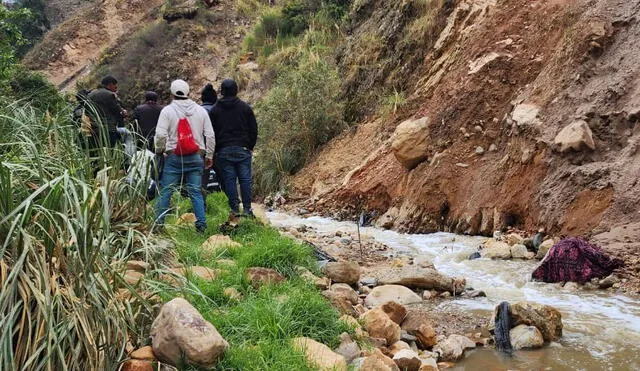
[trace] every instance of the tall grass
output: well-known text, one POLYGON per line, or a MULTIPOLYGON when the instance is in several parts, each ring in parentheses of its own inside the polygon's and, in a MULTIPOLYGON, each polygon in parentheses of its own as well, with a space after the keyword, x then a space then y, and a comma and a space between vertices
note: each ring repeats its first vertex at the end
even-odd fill
POLYGON ((144 234, 140 231, 145 224, 143 184, 127 184, 119 177, 120 152, 112 149, 89 152, 82 149, 78 140, 78 129, 70 120, 70 109, 38 110, 25 101, 5 102, 0 106, 0 170, 0 370, 114 370, 124 353, 124 347, 131 336, 142 335, 138 330, 135 313, 140 313, 142 301, 122 302, 116 298, 118 288, 125 287, 117 265, 146 245, 144 234), (97 179, 92 175, 99 169, 97 179))

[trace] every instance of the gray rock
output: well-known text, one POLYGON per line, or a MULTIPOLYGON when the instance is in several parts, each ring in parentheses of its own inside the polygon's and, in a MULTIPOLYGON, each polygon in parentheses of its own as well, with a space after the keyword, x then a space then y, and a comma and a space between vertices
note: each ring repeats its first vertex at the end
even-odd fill
POLYGON ((620 283, 620 279, 614 275, 612 274, 598 282, 598 287, 601 289, 606 289, 614 286, 615 284, 620 283))
POLYGON ((415 342, 417 339, 417 337, 408 333, 407 331, 403 330, 401 332, 401 340, 407 343, 415 342))
POLYGON ((360 284, 364 286, 373 287, 374 287, 378 285, 378 281, 376 278, 372 277, 365 277, 360 279, 360 284))

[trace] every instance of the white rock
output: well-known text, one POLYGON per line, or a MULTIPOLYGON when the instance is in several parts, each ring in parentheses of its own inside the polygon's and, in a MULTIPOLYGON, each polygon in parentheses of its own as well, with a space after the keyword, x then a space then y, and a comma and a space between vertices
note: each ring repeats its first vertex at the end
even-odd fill
POLYGON ((511 245, 510 251, 511 249, 511 255, 513 259, 526 259, 528 255, 528 251, 525 245, 520 244, 516 244, 512 246, 511 245))
POLYGON ((528 326, 523 324, 517 326, 510 330, 510 335, 512 347, 516 350, 522 349, 529 348, 533 349, 542 347, 544 344, 544 340, 542 335, 538 329, 533 326, 528 326))
POLYGON ((593 139, 593 134, 586 121, 582 120, 578 120, 570 124, 561 130, 554 139, 555 144, 560 147, 560 152, 566 152, 572 149, 578 152, 584 146, 592 150, 595 150, 595 143, 593 139))
POLYGON ((498 241, 492 239, 485 242, 484 247, 480 252, 482 257, 486 258, 495 259, 511 259, 511 251, 510 247, 506 242, 498 241))
POLYGON ((457 361, 461 359, 466 349, 472 349, 476 347, 475 343, 465 336, 459 335, 453 335, 448 336, 444 341, 440 342, 434 346, 434 352, 439 354, 439 360, 444 361, 457 361))
POLYGON ((374 288, 370 294, 365 299, 365 305, 370 308, 376 307, 391 301, 395 302, 402 305, 412 304, 421 302, 423 300, 417 294, 406 287, 398 285, 382 285, 374 288))
POLYGON ((540 124, 540 119, 539 121, 538 116, 540 109, 538 106, 529 104, 520 104, 515 106, 511 114, 512 120, 519 126, 525 126, 536 125, 540 124))
POLYGON ((400 369, 406 371, 418 371, 423 363, 416 352, 410 349, 403 349, 398 352, 393 356, 393 360, 400 369))
POLYGON ((392 141, 392 149, 397 160, 407 169, 412 169, 429 157, 427 153, 429 142, 429 122, 428 118, 424 117, 416 120, 408 120, 398 125, 394 133, 392 141))

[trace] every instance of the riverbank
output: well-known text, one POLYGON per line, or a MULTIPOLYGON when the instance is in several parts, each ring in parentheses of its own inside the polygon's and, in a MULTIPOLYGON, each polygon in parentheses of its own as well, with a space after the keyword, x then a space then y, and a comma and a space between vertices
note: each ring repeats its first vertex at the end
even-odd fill
MULTIPOLYGON (((191 224, 180 221, 189 218, 189 213, 182 217, 168 219, 165 233, 174 239, 176 258, 160 271, 150 272, 148 276, 155 276, 153 288, 164 304, 178 297, 186 299, 212 324, 229 344, 229 348, 219 360, 215 369, 226 370, 313 370, 301 350, 293 348, 293 338, 307 337, 328 345, 333 348, 339 344, 339 336, 344 332, 353 334, 353 328, 340 321, 338 312, 334 310, 313 285, 302 279, 298 273, 300 267, 317 272, 311 248, 280 235, 278 231, 262 224, 259 220, 243 219, 234 228, 226 223, 228 212, 224 195, 217 193, 207 197, 208 228, 204 234, 195 233, 191 224), (279 278, 273 279, 253 278, 248 272, 254 267, 264 268, 279 278), (228 233, 230 239, 223 238, 222 232, 228 233), (209 236, 221 237, 217 241, 209 236)), ((182 200, 178 207, 178 216, 189 211, 189 200, 182 200)), ((136 346, 139 347, 152 344, 146 339, 136 346)))

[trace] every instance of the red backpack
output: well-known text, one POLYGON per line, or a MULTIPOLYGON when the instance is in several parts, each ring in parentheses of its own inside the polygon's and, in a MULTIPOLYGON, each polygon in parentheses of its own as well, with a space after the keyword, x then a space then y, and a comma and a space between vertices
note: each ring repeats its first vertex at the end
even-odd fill
POLYGON ((191 155, 199 152, 200 149, 193 136, 192 130, 189 122, 186 117, 179 118, 177 129, 177 143, 176 147, 174 151, 175 154, 181 156, 191 155))

